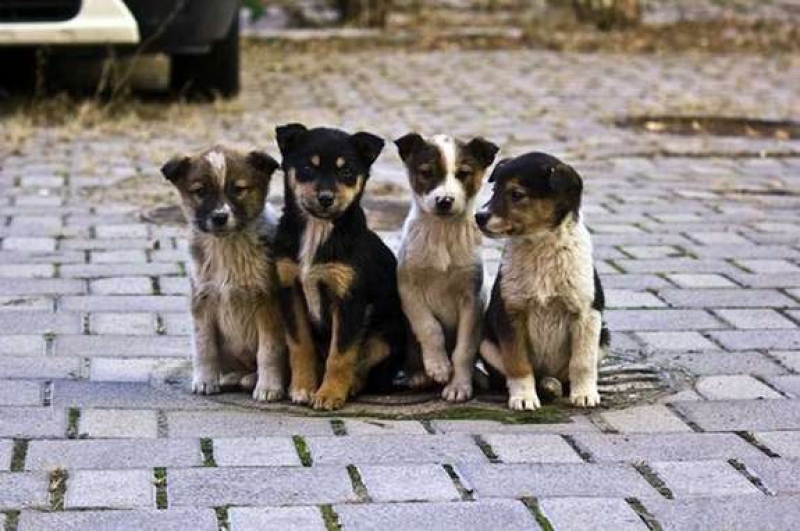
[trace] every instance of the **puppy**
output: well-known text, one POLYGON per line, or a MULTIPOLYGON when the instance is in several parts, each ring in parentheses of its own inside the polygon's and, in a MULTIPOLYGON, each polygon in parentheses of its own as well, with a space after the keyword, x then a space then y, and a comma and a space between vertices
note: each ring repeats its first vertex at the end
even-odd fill
POLYGON ((177 156, 163 166, 162 173, 180 192, 184 212, 190 224, 191 276, 191 309, 194 321, 193 393, 214 394, 220 392, 220 385, 239 385, 253 392, 254 399, 272 401, 283 398, 285 386, 285 342, 277 290, 278 286, 270 249, 277 221, 265 207, 271 176, 279 164, 269 155, 256 151, 244 154, 218 145, 196 156, 177 156))
POLYGON ((292 377, 289 394, 294 402, 310 402, 315 409, 331 410, 342 407, 349 396, 357 394, 369 382, 371 389, 387 388, 395 376, 404 350, 406 327, 397 290, 396 261, 392 253, 375 233, 369 230, 360 202, 372 165, 382 150, 383 140, 369 133, 350 134, 335 129, 321 128, 309 129, 299 124, 289 124, 275 129, 285 176, 285 205, 278 232, 279 253, 278 272, 281 281, 284 313, 288 317, 287 336, 292 377), (318 362, 324 359, 324 370, 319 370, 318 362), (320 373, 324 376, 318 389, 320 373))
POLYGON ((603 323, 604 297, 600 280, 593 265, 591 239, 580 213, 583 182, 574 169, 548 154, 530 153, 498 163, 489 180, 494 183, 493 194, 485 209, 476 215, 476 221, 485 235, 494 238, 507 238, 498 276, 494 285, 485 321, 485 337, 480 350, 482 358, 505 375, 509 392, 509 408, 519 410, 534 410, 540 405, 536 384, 553 377, 570 389, 570 401, 574 406, 591 407, 600 403, 597 385, 598 362, 605 355, 609 342, 609 334, 603 323))
POLYGON ((409 361, 418 367, 410 367, 410 384, 415 387, 425 385, 428 378, 444 386, 442 397, 449 401, 464 401, 471 398, 473 369, 481 337, 481 326, 485 304, 480 233, 474 219, 474 199, 480 188, 485 171, 492 163, 498 150, 496 145, 481 138, 464 143, 446 136, 434 136, 427 140, 412 132, 396 141, 400 156, 406 166, 413 195, 411 210, 404 224, 399 258, 398 277, 401 300, 415 339, 409 361), (418 371, 420 350, 425 372, 418 371), (447 353, 452 351, 452 363, 447 353))

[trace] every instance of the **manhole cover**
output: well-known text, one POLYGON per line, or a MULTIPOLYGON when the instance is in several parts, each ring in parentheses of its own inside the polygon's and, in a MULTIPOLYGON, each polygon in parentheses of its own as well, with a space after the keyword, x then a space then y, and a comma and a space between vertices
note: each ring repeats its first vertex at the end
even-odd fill
POLYGON ((774 120, 752 119, 737 117, 705 116, 686 116, 663 115, 659 116, 647 116, 627 117, 616 120, 615 124, 619 127, 630 128, 655 133, 662 133, 680 135, 696 135, 735 136, 753 138, 766 138, 784 140, 796 139, 800 138, 800 122, 785 120, 774 120))

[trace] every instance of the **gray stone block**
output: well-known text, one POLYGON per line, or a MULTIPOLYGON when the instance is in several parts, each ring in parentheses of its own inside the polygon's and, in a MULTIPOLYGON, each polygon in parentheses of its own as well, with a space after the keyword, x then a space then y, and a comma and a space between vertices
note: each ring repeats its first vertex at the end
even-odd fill
POLYGON ((631 407, 623 410, 607 411, 600 414, 603 420, 613 428, 622 433, 633 433, 640 432, 645 433, 668 432, 692 432, 691 428, 678 418, 665 405, 645 405, 631 407))
POLYGON ((52 333, 59 334, 80 334, 82 330, 82 318, 79 314, 67 313, 50 313, 25 311, 23 312, 3 312, 2 317, 2 328, 0 334, 5 335, 28 335, 52 333))
POLYGON ((45 508, 49 507, 48 478, 47 473, 28 473, 0 472, 0 510, 15 510, 33 508, 45 508))
POLYGON ((737 400, 733 401, 683 402, 674 404, 686 417, 705 431, 764 431, 787 430, 800 430, 800 401, 790 400, 737 400))
POLYGON ((695 384, 695 388, 700 395, 709 400, 721 400, 730 399, 734 400, 753 399, 781 399, 784 397, 763 383, 748 375, 727 375, 725 376, 708 376, 700 378, 695 384))
POLYGON ((0 294, 5 296, 18 295, 73 295, 86 293, 87 289, 86 282, 81 280, 65 279, 0 279, 0 294))
POLYGON ((755 457, 763 455, 759 450, 734 434, 696 433, 618 434, 587 434, 574 434, 577 444, 599 462, 612 461, 636 463, 642 461, 692 461, 755 457))
POLYGON ((673 531, 691 530, 704 531, 745 531, 749 530, 770 531, 784 531, 798 528, 800 524, 800 497, 734 496, 730 497, 701 498, 670 500, 657 499, 644 501, 645 506, 651 511, 666 530, 673 531))
POLYGON ((273 507, 265 508, 243 507, 235 507, 228 510, 230 531, 286 530, 299 531, 325 531, 326 527, 320 510, 315 507, 273 507))
POLYGON ((79 433, 80 437, 101 438, 158 438, 158 430, 157 412, 152 410, 89 409, 88 409, 84 409, 81 413, 79 424, 79 433))
POLYGON ((731 309, 718 309, 715 313, 730 323, 736 328, 750 330, 794 329, 798 327, 794 323, 774 310, 768 309, 749 309, 745 310, 731 309))
POLYGON ((65 498, 65 509, 72 509, 111 508, 120 509, 155 508, 155 488, 153 484, 154 478, 151 470, 104 470, 100 471, 92 470, 79 470, 70 472, 67 481, 68 485, 65 498))
POLYGON ((66 264, 61 267, 60 273, 63 278, 97 279, 108 278, 116 278, 122 273, 129 277, 150 277, 162 275, 171 275, 180 274, 181 270, 177 263, 141 263, 107 264, 98 263, 86 264, 82 263, 66 264))
POLYGON ((191 341, 187 337, 167 336, 104 336, 71 335, 56 337, 54 348, 56 356, 109 357, 188 357, 192 351, 191 341))
POLYGON ((750 308, 761 307, 790 307, 795 305, 794 301, 776 290, 752 289, 697 289, 693 290, 679 289, 667 289, 659 291, 659 295, 670 304, 677 307, 699 308, 716 307, 720 308, 731 307, 746 307, 750 308))
POLYGON ((55 267, 50 264, 0 264, 0 278, 50 278, 54 276, 55 267))
POLYGON ((190 314, 184 313, 163 313, 161 316, 165 331, 167 335, 190 336, 193 332, 193 321, 190 314))
POLYGON ((744 461, 746 468, 763 482, 769 491, 778 495, 796 494, 800 494, 800 460, 794 459, 772 459, 762 456, 744 461))
POLYGON ((50 312, 55 310, 54 298, 43 296, 0 296, 0 310, 4 315, 9 312, 50 312))
POLYGON ((84 296, 76 297, 70 296, 62 297, 60 301, 61 310, 74 311, 97 312, 108 311, 137 312, 145 312, 149 311, 182 312, 188 311, 188 302, 186 297, 178 296, 160 296, 84 296))
POLYGON ((18 531, 49 531, 57 529, 67 531, 117 531, 126 530, 149 531, 180 531, 188 529, 195 531, 218 531, 218 525, 213 509, 171 509, 167 510, 68 511, 64 512, 21 512, 18 531))
POLYGON ((551 498, 538 501, 542 512, 555 529, 562 531, 583 531, 589 529, 605 529, 619 531, 646 531, 648 528, 641 519, 623 499, 601 498, 551 498))
POLYGON ((0 471, 6 471, 10 470, 12 460, 13 450, 14 444, 12 440, 0 440, 0 471))
POLYGON ((43 336, 29 335, 7 336, 0 335, 0 355, 19 356, 44 356, 46 343, 43 336))
POLYGON ((505 463, 547 463, 566 462, 578 463, 583 462, 581 458, 564 439, 557 435, 551 434, 487 434, 482 437, 494 451, 497 456, 505 463))
POLYGON ((461 435, 397 435, 392 437, 370 436, 326 437, 307 437, 306 441, 316 464, 386 464, 488 462, 486 457, 471 437, 461 435))
POLYGON ((737 287, 735 283, 723 276, 715 274, 672 274, 667 276, 668 279, 683 288, 730 288, 737 287))
POLYGON ((331 435, 333 432, 329 421, 318 418, 291 417, 272 413, 236 411, 202 412, 179 412, 167 412, 168 429, 170 437, 260 437, 302 435, 331 435))
POLYGON ((216 463, 219 467, 286 466, 300 466, 301 462, 292 439, 288 437, 233 438, 219 438, 213 440, 213 452, 216 463))
POLYGON ((738 374, 767 375, 783 374, 785 370, 766 356, 756 352, 734 352, 722 354, 710 352, 694 353, 672 352, 660 352, 653 355, 649 358, 649 362, 660 365, 683 368, 698 376, 738 374))
POLYGON ((760 494, 760 491, 741 474, 728 463, 723 461, 695 461, 693 462, 656 462, 650 463, 650 467, 672 492, 676 498, 760 494))
POLYGON ((48 379, 71 378, 75 378, 81 376, 81 360, 77 358, 45 358, 37 356, 32 357, 28 356, 0 356, 0 373, 9 378, 44 378, 48 379))
POLYGON ((658 495, 645 479, 630 466, 619 464, 587 464, 560 463, 556 464, 465 464, 457 466, 459 473, 465 480, 467 485, 475 490, 479 497, 502 498, 579 496, 584 497, 649 497, 658 495))
POLYGON ((672 331, 717 329, 724 328, 723 324, 706 311, 700 310, 686 310, 665 309, 661 310, 609 310, 604 314, 611 330, 618 331, 672 331))
POLYGON ((800 399, 800 376, 796 375, 780 375, 778 376, 770 376, 764 379, 767 383, 791 398, 796 399, 800 399))
POLYGON ((644 291, 639 291, 624 289, 607 289, 606 293, 607 308, 660 308, 667 306, 664 302, 650 292, 644 291))
POLYGON ((755 433, 755 437, 763 444, 782 457, 787 458, 800 458, 800 431, 776 431, 774 432, 759 432, 755 433))
POLYGON ((362 420, 356 419, 344 419, 344 425, 348 435, 378 435, 382 434, 386 435, 401 434, 426 434, 427 432, 422 424, 417 421, 396 421, 374 420, 366 419, 362 420))
POLYGON ((152 313, 96 313, 91 315, 90 322, 90 328, 93 334, 104 335, 154 335, 156 332, 156 316, 152 313))
POLYGON ((521 424, 510 424, 493 421, 481 420, 435 420, 431 423, 436 433, 459 434, 517 433, 543 433, 566 434, 599 431, 597 427, 589 421, 587 417, 581 416, 574 416, 569 422, 561 423, 521 424))
POLYGON ((167 467, 185 467, 200 466, 202 462, 199 440, 149 439, 137 439, 115 440, 102 440, 33 441, 29 445, 26 463, 26 470, 49 470, 56 468, 97 470, 106 469, 125 469, 167 467))
POLYGON ((209 507, 228 505, 274 506, 283 505, 306 505, 357 501, 345 467, 315 466, 311 468, 303 467, 223 468, 180 469, 169 472, 168 493, 171 506, 176 507, 186 506, 209 507))
POLYGON ((505 531, 528 531, 540 528, 533 517, 522 502, 514 500, 482 500, 475 502, 405 503, 385 504, 343 505, 334 508, 344 529, 355 531, 372 531, 378 529, 390 529, 400 531, 407 531, 423 529, 434 529, 438 531, 484 531, 488 529, 501 529, 505 531))
POLYGON ((201 410, 226 408, 222 404, 191 395, 188 391, 184 394, 177 392, 167 392, 143 383, 95 382, 61 380, 54 382, 53 404, 58 407, 84 407, 130 409, 168 409, 177 410, 188 409, 201 410))
POLYGON ((0 437, 7 438, 57 438, 66 436, 67 420, 67 414, 66 410, 50 407, 17 407, 13 408, 0 408, 0 437))
POLYGON ((718 350, 717 346, 697 332, 691 331, 680 332, 676 331, 674 332, 637 332, 636 335, 641 341, 649 347, 657 350, 690 351, 718 350))
POLYGON ((153 285, 152 280, 148 277, 114 277, 94 280, 90 280, 90 293, 97 295, 149 295, 153 293, 153 285))
POLYGON ((42 386, 40 382, 17 380, 0 380, 0 406, 37 406, 42 405, 42 386))
POLYGON ((361 477, 372 500, 376 502, 444 501, 457 501, 461 499, 459 492, 443 467, 436 465, 404 465, 400 466, 384 465, 363 465, 358 467, 361 477))

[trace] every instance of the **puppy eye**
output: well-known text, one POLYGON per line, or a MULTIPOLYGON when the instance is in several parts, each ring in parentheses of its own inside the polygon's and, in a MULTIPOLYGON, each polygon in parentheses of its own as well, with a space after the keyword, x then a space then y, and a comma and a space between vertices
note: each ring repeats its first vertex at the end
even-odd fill
POLYGON ((192 189, 191 192, 196 198, 201 199, 206 196, 207 192, 207 190, 205 187, 203 187, 192 189))
POLYGON ((512 201, 513 202, 518 202, 522 200, 526 197, 525 193, 519 190, 515 189, 512 189, 509 194, 512 201))
POLYGON ((457 171, 456 176, 457 180, 465 180, 470 177, 472 173, 470 169, 468 168, 461 168, 457 171))
POLYGON ((250 188, 245 186, 235 186, 234 189, 234 193, 239 196, 241 196, 245 194, 249 191, 250 188))
POLYGON ((424 167, 420 167, 422 168, 418 168, 418 174, 421 178, 426 179, 427 179, 431 178, 433 173, 431 169, 432 168, 424 167))

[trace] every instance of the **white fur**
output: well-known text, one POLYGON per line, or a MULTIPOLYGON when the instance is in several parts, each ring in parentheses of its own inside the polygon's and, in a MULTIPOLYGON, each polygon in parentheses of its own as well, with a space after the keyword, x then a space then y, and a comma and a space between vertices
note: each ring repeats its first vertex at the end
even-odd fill
POLYGON ((224 183, 227 172, 226 156, 223 153, 215 149, 207 153, 205 157, 214 171, 217 178, 220 183, 224 183))
POLYGON ((305 281, 318 250, 328 239, 333 229, 332 222, 307 216, 305 228, 302 235, 299 259, 303 289, 312 319, 317 323, 321 321, 321 297, 318 283, 305 281))
POLYGON ((437 200, 448 196, 453 198, 452 213, 457 214, 467 209, 471 210, 471 202, 468 203, 463 185, 456 177, 457 151, 455 140, 447 135, 436 135, 430 138, 431 144, 435 145, 441 153, 445 168, 445 177, 441 184, 422 197, 415 196, 415 200, 419 202, 423 209, 431 213, 435 212, 437 200))

